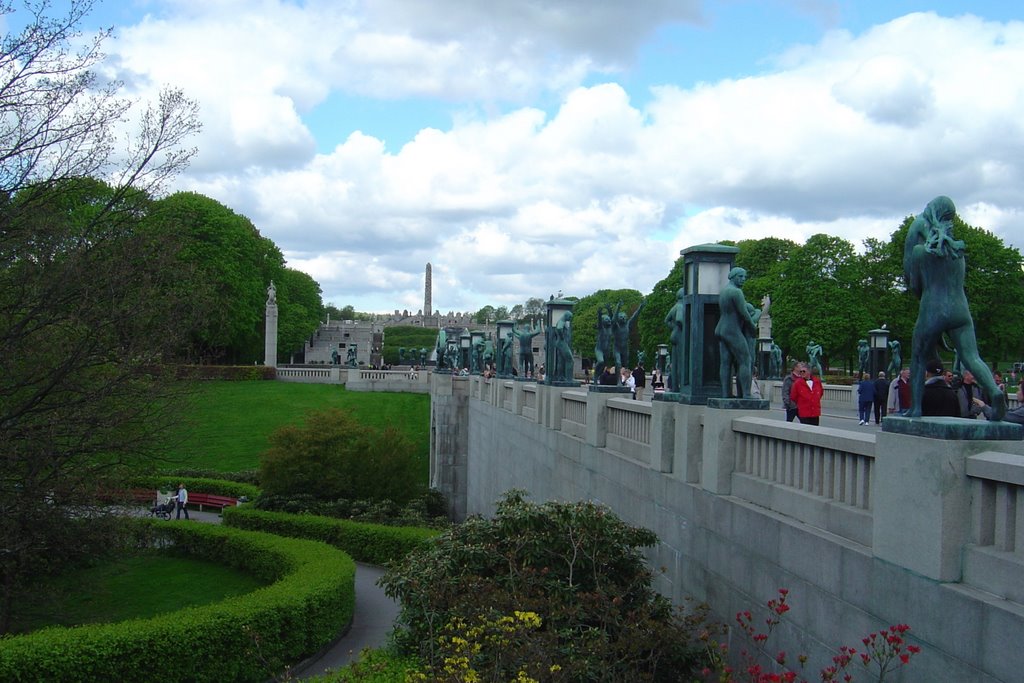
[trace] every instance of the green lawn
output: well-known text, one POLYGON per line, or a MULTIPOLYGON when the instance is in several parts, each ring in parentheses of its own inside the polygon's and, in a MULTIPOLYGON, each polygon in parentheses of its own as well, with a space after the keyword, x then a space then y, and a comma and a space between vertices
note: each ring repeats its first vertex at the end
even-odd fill
POLYGON ((186 422, 168 446, 169 466, 208 469, 225 472, 253 469, 257 466, 259 455, 268 448, 267 436, 280 426, 300 422, 310 410, 334 407, 350 410, 362 423, 379 428, 392 425, 406 433, 417 446, 425 480, 428 472, 429 446, 428 436, 430 403, 426 394, 348 392, 341 385, 308 384, 272 381, 212 381, 199 383, 194 399, 188 409, 186 422))
POLYGON ((152 551, 138 554, 78 570, 55 579, 43 589, 33 592, 34 602, 21 608, 14 616, 14 632, 25 632, 52 625, 70 626, 92 623, 106 623, 135 618, 144 618, 178 610, 184 607, 203 605, 250 592, 264 584, 253 577, 218 564, 152 551))

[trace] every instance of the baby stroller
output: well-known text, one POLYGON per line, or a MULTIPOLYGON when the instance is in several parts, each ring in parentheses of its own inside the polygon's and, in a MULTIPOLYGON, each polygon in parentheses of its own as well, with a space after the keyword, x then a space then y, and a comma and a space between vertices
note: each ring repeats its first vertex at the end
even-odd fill
POLYGON ((151 507, 150 512, 151 516, 158 517, 162 519, 169 520, 176 507, 176 502, 173 497, 169 497, 164 504, 157 504, 151 507))

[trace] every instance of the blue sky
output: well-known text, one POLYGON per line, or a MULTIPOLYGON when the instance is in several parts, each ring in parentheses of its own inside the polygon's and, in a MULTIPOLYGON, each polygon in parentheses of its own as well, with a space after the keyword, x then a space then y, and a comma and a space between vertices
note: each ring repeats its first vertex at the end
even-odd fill
POLYGON ((844 237, 858 247, 866 237, 884 238, 938 193, 952 196, 963 218, 1024 246, 1024 25, 1016 2, 733 1, 667 0, 521 0, 485 3, 472 0, 133 0, 97 4, 85 27, 114 26, 105 72, 126 82, 126 95, 151 100, 162 85, 181 87, 200 104, 204 130, 194 141, 201 151, 174 188, 201 191, 247 216, 284 250, 290 264, 317 277, 327 301, 374 312, 421 307, 424 263, 433 263, 434 308, 473 311, 487 303, 512 305, 557 291, 581 296, 603 287, 647 290, 667 273, 681 248, 708 241, 779 236, 802 242, 819 231, 844 237))

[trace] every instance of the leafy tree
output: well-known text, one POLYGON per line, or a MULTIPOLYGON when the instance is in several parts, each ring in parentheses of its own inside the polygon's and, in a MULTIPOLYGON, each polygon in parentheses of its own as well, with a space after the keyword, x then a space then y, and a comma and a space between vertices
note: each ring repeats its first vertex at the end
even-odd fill
POLYGON ((569 680, 633 681, 637 680, 668 681, 688 680, 698 662, 691 627, 675 615, 669 601, 651 588, 651 574, 639 549, 657 543, 656 535, 645 529, 627 525, 605 508, 590 502, 533 504, 524 500, 523 492, 512 491, 499 502, 494 519, 472 518, 430 541, 388 570, 380 582, 388 595, 402 602, 395 639, 404 651, 417 653, 425 663, 439 664, 439 637, 457 624, 474 625, 519 613, 534 613, 540 618, 536 628, 520 636, 530 639, 529 647, 518 641, 514 650, 529 657, 525 662, 509 656, 505 648, 484 643, 472 663, 477 672, 488 672, 481 680, 514 680, 519 666, 545 660, 559 665, 569 680))
POLYGON ((270 449, 260 457, 259 476, 266 496, 286 496, 304 494, 325 501, 344 499, 390 500, 402 506, 423 492, 424 487, 419 480, 414 448, 408 438, 394 427, 377 430, 360 423, 352 416, 338 408, 312 412, 303 425, 289 425, 279 428, 269 437, 270 449))
MULTIPOLYGON (((202 297, 217 301, 217 305, 210 310, 204 327, 194 336, 194 352, 198 359, 224 361, 244 365, 263 359, 263 337, 267 287, 271 280, 282 281, 285 259, 278 247, 262 236, 249 219, 232 211, 217 201, 196 193, 176 193, 156 203, 152 219, 155 229, 176 233, 184 244, 180 258, 196 267, 188 286, 202 297)), ((278 325, 292 331, 287 320, 278 325)), ((285 313, 289 307, 286 302, 281 313, 285 313)), ((289 346, 278 344, 285 352, 289 346)))
POLYGON ((494 307, 490 305, 486 305, 478 310, 473 316, 473 321, 479 324, 486 324, 489 320, 492 321, 496 320, 494 307))
POLYGON ((871 327, 871 320, 862 290, 863 269, 851 243, 840 238, 819 234, 809 238, 803 247, 794 250, 782 269, 776 297, 772 299, 773 334, 778 344, 792 356, 804 358, 806 344, 812 340, 823 346, 823 364, 827 366, 829 358, 854 359, 858 339, 871 327))
POLYGON ((276 278, 279 312, 278 345, 279 361, 287 361, 290 353, 301 348, 314 330, 319 326, 322 307, 321 289, 318 283, 306 273, 290 268, 284 267, 276 278))
MULTIPOLYGON (((179 295, 181 281, 191 276, 178 257, 180 246, 174 235, 150 231, 140 223, 151 209, 150 196, 187 163, 194 150, 181 148, 182 142, 199 128, 194 102, 171 90, 140 117, 138 131, 124 150, 115 148, 119 127, 131 103, 117 98, 118 83, 101 84, 93 69, 100 62, 103 33, 76 52, 77 29, 92 3, 72 1, 63 17, 47 17, 48 3, 28 4, 20 33, 6 35, 0 45, 0 178, 0 432, 3 444, 0 478, 0 633, 8 629, 11 612, 34 577, 61 569, 110 548, 113 525, 99 494, 116 490, 122 473, 131 466, 155 461, 155 447, 179 402, 175 386, 155 368, 180 344, 208 303, 179 295)), ((2 4, 0 14, 12 15, 12 4, 2 4)))
POLYGON ((523 312, 520 320, 534 324, 538 324, 543 321, 545 307, 545 303, 543 299, 538 297, 532 297, 527 299, 523 306, 523 312))
POLYGON ((680 255, 667 276, 655 284, 647 298, 647 304, 637 319, 637 328, 639 335, 639 348, 644 350, 648 359, 648 367, 653 367, 658 344, 669 344, 670 329, 664 323, 664 318, 675 303, 677 292, 683 285, 683 257, 680 255))
POLYGON ((524 315, 525 307, 521 304, 516 304, 510 309, 509 314, 509 318, 517 321, 522 319, 524 315))
MULTIPOLYGON (((573 351, 585 358, 593 358, 596 341, 596 328, 599 308, 605 305, 611 305, 614 311, 621 299, 623 303, 622 310, 630 317, 640 304, 643 297, 639 291, 632 289, 609 290, 603 289, 579 299, 575 304, 573 310, 573 351)), ((636 354, 638 334, 634 328, 630 346, 631 354, 636 354)))
POLYGON ((740 250, 736 257, 735 265, 747 269, 748 279, 743 288, 746 300, 759 307, 762 299, 767 294, 774 299, 785 265, 800 245, 792 241, 773 237, 754 240, 741 240, 736 245, 740 250))
POLYGON ((508 307, 504 306, 498 306, 494 312, 495 320, 504 320, 509 319, 510 315, 508 307))

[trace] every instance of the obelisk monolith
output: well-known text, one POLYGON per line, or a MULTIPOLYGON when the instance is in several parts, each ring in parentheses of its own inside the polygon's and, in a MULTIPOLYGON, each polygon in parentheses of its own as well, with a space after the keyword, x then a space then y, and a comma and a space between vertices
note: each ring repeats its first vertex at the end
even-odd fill
POLYGON ((278 308, 276 300, 276 289, 272 280, 271 281, 267 291, 265 334, 265 358, 264 365, 270 367, 276 367, 277 363, 278 308))
POLYGON ((432 280, 431 265, 428 261, 426 265, 425 276, 425 284, 424 301, 423 314, 425 318, 431 316, 432 308, 432 291, 432 280))

